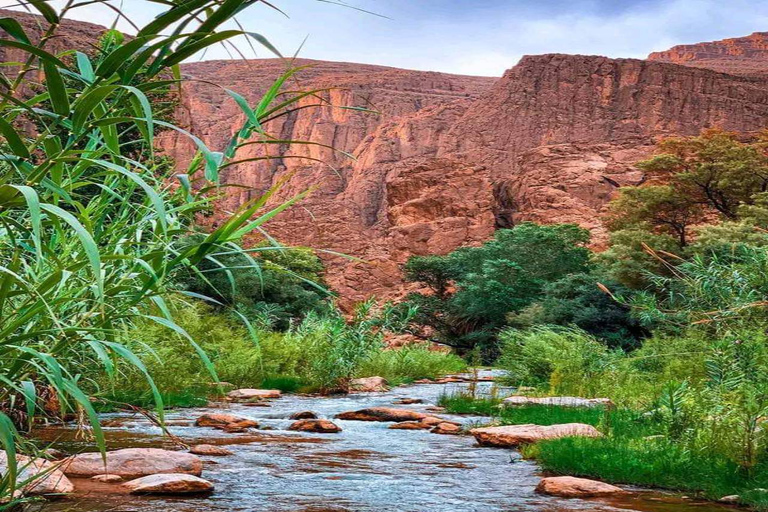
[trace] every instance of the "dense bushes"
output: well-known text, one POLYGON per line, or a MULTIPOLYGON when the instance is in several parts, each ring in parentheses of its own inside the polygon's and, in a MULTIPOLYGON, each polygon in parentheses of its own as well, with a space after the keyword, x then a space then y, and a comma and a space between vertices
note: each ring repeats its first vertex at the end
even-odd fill
MULTIPOLYGON (((254 325, 255 332, 251 333, 239 319, 200 302, 177 299, 170 304, 175 319, 182 328, 196 340, 209 357, 220 380, 239 387, 259 387, 278 388, 286 391, 329 392, 344 390, 349 379, 355 377, 382 376, 394 384, 461 371, 466 365, 460 358, 444 352, 433 351, 423 346, 409 346, 396 350, 386 350, 382 340, 384 330, 395 327, 400 321, 396 308, 378 307, 372 302, 361 304, 352 322, 330 309, 322 315, 310 312, 282 332, 258 324, 254 325)), ((164 391, 173 405, 189 405, 217 390, 212 377, 202 360, 189 355, 188 340, 182 336, 171 334, 153 322, 143 320, 123 334, 124 343, 143 361, 158 387, 164 391)), ((91 377, 95 387, 94 394, 107 400, 145 404, 149 399, 148 389, 136 367, 120 364, 117 378, 111 379, 98 373, 91 377)))

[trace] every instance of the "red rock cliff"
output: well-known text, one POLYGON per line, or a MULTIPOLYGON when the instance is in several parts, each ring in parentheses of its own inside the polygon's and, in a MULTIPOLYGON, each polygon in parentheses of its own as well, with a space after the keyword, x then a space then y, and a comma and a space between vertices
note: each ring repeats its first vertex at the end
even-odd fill
POLYGON ((710 69, 726 73, 765 78, 768 74, 768 32, 756 32, 748 36, 744 37, 724 39, 719 41, 680 45, 665 51, 651 53, 648 58, 650 60, 666 62, 710 69))

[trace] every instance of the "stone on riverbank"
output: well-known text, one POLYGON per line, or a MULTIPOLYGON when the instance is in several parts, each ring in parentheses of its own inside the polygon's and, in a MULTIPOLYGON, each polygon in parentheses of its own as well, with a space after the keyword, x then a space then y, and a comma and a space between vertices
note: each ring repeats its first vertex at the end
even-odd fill
POLYGON ((100 453, 84 453, 73 456, 62 464, 61 469, 67 476, 74 477, 88 478, 102 474, 118 475, 124 478, 137 478, 155 474, 176 473, 187 474, 199 476, 202 471, 202 461, 196 456, 192 454, 155 448, 129 448, 107 452, 105 466, 100 453))
POLYGON ((210 427, 217 428, 232 432, 239 432, 249 428, 258 428, 259 424, 258 422, 249 418, 231 414, 215 413, 201 415, 195 422, 195 425, 201 427, 210 427))
POLYGON ((473 429, 470 432, 481 446, 503 447, 510 448, 525 444, 532 444, 539 441, 564 437, 600 437, 604 435, 590 425, 578 423, 570 423, 546 426, 529 424, 479 428, 473 429))
POLYGON ((343 420, 366 421, 393 422, 416 421, 420 421, 427 417, 426 414, 415 411, 404 409, 400 409, 384 407, 374 407, 359 410, 346 412, 336 415, 335 418, 343 420))
POLYGON ((275 399, 280 398, 282 394, 280 390, 252 389, 238 389, 230 392, 226 395, 231 399, 238 400, 267 399, 275 399))
POLYGON ((543 494, 567 498, 586 498, 622 494, 626 492, 621 488, 602 482, 586 479, 567 476, 551 477, 542 479, 536 487, 536 492, 543 494))
POLYGON ((511 396, 503 400, 503 406, 510 406, 543 405, 557 407, 583 407, 590 408, 601 407, 612 408, 614 405, 610 399, 604 398, 584 399, 586 398, 564 396, 558 397, 540 397, 518 396, 511 396))
POLYGON ((122 485, 132 494, 170 494, 174 495, 206 493, 213 491, 214 487, 212 483, 204 479, 195 476, 183 474, 156 474, 132 480, 122 485))
POLYGON ((375 376, 366 378, 352 379, 349 384, 349 390, 352 392, 385 392, 389 390, 387 380, 381 377, 375 376))
POLYGON ((190 453, 198 455, 209 456, 226 456, 233 455, 233 452, 223 447, 214 445, 206 444, 199 444, 191 447, 190 449, 190 453))
POLYGON ((438 417, 432 416, 427 416, 421 420, 421 424, 422 423, 430 427, 434 427, 442 423, 450 423, 456 425, 461 425, 458 423, 454 422, 443 419, 438 417))
POLYGON ((317 419, 318 418, 317 414, 311 411, 300 411, 302 412, 297 412, 292 414, 289 418, 289 419, 294 420, 313 419, 317 419))
POLYGON ((306 419, 302 420, 299 420, 293 423, 287 430, 318 433, 337 433, 342 431, 342 429, 332 422, 328 420, 320 419, 306 419))
MULTIPOLYGON (((31 480, 16 492, 24 496, 39 496, 57 494, 65 494, 73 492, 74 486, 59 468, 59 463, 52 463, 40 458, 32 458, 22 455, 16 455, 17 469, 17 484, 29 480, 31 480)), ((0 474, 4 477, 8 469, 6 452, 0 452, 0 474)))

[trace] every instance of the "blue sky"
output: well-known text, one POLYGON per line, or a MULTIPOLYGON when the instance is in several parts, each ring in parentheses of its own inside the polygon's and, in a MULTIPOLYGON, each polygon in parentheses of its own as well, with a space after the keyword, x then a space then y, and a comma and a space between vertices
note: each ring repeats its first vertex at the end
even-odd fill
MULTIPOLYGON (((768 2, 761 0, 542 0, 342 0, 348 5, 380 14, 384 17, 364 13, 351 8, 315 0, 271 0, 288 14, 287 18, 262 5, 253 7, 239 18, 247 29, 263 34, 285 54, 292 54, 307 37, 301 55, 308 58, 369 63, 415 69, 497 76, 517 62, 522 55, 558 52, 607 55, 613 57, 645 57, 649 52, 680 44, 746 35, 755 31, 768 31, 768 2)), ((140 22, 150 19, 154 13, 143 0, 122 0, 123 10, 140 22)), ((112 15, 105 8, 87 7, 74 17, 105 24, 111 23, 112 15)), ((207 53, 206 58, 227 58, 226 51, 218 48, 207 53)), ((0 0, 0 6, 7 6, 17 2, 0 0)), ((259 57, 271 56, 262 50, 259 57)))

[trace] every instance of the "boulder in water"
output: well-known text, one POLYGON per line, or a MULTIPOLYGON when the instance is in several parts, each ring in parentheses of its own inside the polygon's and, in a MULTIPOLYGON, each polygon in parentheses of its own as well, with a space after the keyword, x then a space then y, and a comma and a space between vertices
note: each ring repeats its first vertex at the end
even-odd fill
POLYGON ((227 394, 228 397, 235 400, 271 399, 280 398, 282 394, 280 390, 268 389, 238 389, 232 391, 227 394))
POLYGON ((342 431, 342 429, 332 422, 328 420, 320 419, 306 419, 302 420, 299 420, 293 423, 287 430, 318 433, 337 433, 342 431))
POLYGON ((169 494, 174 495, 208 493, 213 491, 214 487, 212 483, 196 476, 184 474, 155 474, 132 480, 122 485, 132 494, 169 494))
POLYGON ((564 437, 602 437, 601 433, 591 425, 575 423, 544 426, 529 424, 479 428, 473 429, 470 432, 482 446, 505 447, 516 447, 523 444, 531 444, 539 441, 564 437))
POLYGON ((430 432, 437 434, 448 435, 454 435, 461 434, 462 428, 454 423, 450 422, 441 422, 433 428, 430 432))
POLYGON ((210 456, 226 456, 233 455, 233 452, 223 447, 214 445, 206 444, 199 444, 191 447, 189 452, 197 455, 210 456))
POLYGON ((568 498, 584 498, 606 496, 626 493, 623 489, 606 483, 592 480, 567 476, 562 476, 558 477, 551 477, 542 479, 536 487, 536 492, 543 494, 568 498))
POLYGON ((302 412, 297 412, 292 414, 289 418, 289 419, 294 420, 313 419, 317 419, 318 418, 317 414, 311 411, 300 411, 302 412))
POLYGON ((232 431, 241 431, 250 428, 258 428, 258 422, 249 418, 231 414, 215 413, 201 415, 195 422, 196 426, 217 428, 232 431))
POLYGON ((406 409, 402 409, 383 407, 375 407, 346 412, 334 416, 338 419, 344 420, 365 421, 395 422, 412 421, 420 421, 427 417, 426 414, 406 409))
POLYGON ((84 453, 73 456, 63 462, 61 469, 68 476, 86 478, 102 474, 118 475, 124 478, 137 478, 149 475, 165 473, 179 473, 199 476, 202 471, 202 461, 196 456, 192 454, 155 448, 129 448, 106 452, 106 465, 99 453, 84 453))

